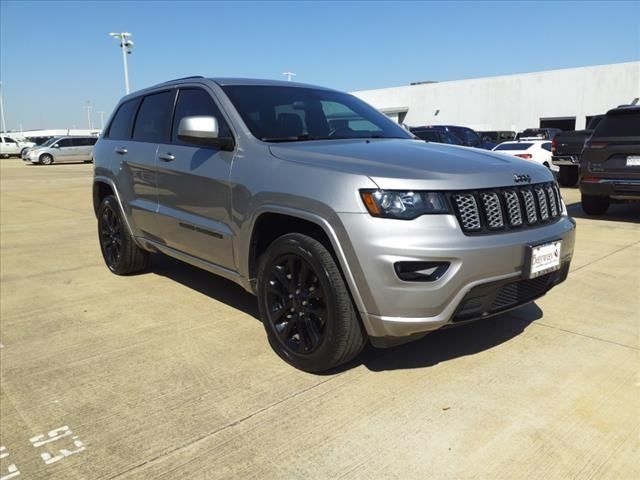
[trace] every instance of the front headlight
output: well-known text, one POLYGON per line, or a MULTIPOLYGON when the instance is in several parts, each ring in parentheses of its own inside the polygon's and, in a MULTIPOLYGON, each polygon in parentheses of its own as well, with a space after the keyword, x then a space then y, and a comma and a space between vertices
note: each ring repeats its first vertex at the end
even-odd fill
POLYGON ((435 192, 407 191, 361 190, 360 193, 366 207, 369 212, 372 216, 399 219, 413 219, 424 214, 441 214, 450 212, 447 200, 443 193, 435 192))

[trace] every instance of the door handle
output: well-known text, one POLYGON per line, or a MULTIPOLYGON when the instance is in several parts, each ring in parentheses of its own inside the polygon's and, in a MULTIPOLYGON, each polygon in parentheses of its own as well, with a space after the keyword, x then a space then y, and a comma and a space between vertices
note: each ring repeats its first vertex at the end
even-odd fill
POLYGON ((123 147, 119 147, 115 149, 115 151, 117 154, 124 155, 128 153, 128 152, 127 148, 123 147))
POLYGON ((162 154, 158 155, 158 158, 163 161, 168 162, 175 160, 175 156, 170 153, 165 153, 167 154, 162 154))

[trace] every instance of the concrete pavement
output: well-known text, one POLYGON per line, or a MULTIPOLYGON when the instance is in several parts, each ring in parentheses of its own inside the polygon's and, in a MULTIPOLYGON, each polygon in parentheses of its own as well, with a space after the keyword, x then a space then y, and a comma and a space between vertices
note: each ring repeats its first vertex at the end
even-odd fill
POLYGON ((321 376, 302 373, 283 363, 268 346, 253 297, 230 282, 165 257, 154 258, 151 268, 141 275, 120 278, 109 273, 100 256, 91 201, 91 165, 27 166, 18 160, 0 160, 0 248, 1 270, 0 337, 0 478, 58 479, 339 478, 547 478, 640 478, 639 312, 640 308, 640 206, 618 204, 601 220, 582 215, 576 189, 563 189, 563 194, 578 222, 576 253, 568 280, 534 304, 517 311, 468 326, 434 333, 417 342, 388 350, 368 349, 358 360, 339 372, 321 376))

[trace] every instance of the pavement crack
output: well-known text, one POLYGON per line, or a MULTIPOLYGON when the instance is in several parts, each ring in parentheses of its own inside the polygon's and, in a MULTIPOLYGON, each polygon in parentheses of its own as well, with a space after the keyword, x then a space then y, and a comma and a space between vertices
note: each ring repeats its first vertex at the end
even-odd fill
POLYGON ((547 324, 539 321, 535 321, 534 325, 538 325, 572 334, 602 342, 611 344, 627 348, 638 351, 640 350, 640 348, 635 346, 621 343, 593 336, 562 328, 553 325, 547 324))
POLYGON ((166 456, 201 442, 208 438, 226 430, 231 429, 281 404, 306 393, 324 384, 342 376, 345 373, 341 373, 301 390, 291 394, 281 399, 255 411, 233 422, 223 426, 173 448, 166 450, 152 458, 139 463, 123 471, 109 477, 105 480, 111 480, 115 479, 153 463, 166 456))
POLYGON ((635 246, 640 244, 640 241, 627 245, 622 247, 608 254, 598 258, 586 264, 576 268, 570 271, 570 274, 573 274, 578 271, 586 267, 594 264, 624 250, 635 246))

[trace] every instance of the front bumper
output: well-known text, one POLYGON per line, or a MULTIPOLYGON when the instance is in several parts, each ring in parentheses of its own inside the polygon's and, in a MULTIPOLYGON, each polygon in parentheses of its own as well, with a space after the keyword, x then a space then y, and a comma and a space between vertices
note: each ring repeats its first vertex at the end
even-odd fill
MULTIPOLYGON (((353 246, 353 250, 357 262, 362 275, 353 275, 365 308, 361 314, 366 330, 375 343, 394 343, 375 339, 406 337, 436 329, 453 322, 471 289, 496 282, 504 284, 522 280, 527 246, 534 246, 556 240, 562 240, 561 255, 562 269, 567 269, 573 254, 575 235, 575 222, 564 214, 554 223, 523 230, 476 236, 465 236, 460 229, 457 219, 452 215, 426 215, 411 221, 378 219, 365 214, 340 214, 341 219, 353 246), (432 282, 413 282, 399 280, 393 265, 399 261, 450 262, 449 270, 440 278, 432 282)), ((505 311, 500 308, 493 313, 486 309, 479 312, 478 318, 505 311)), ((523 297, 523 301, 508 308, 520 305, 532 300, 523 297)), ((565 279, 560 279, 549 284, 549 288, 565 279)), ((467 316, 463 320, 474 319, 467 316)))

